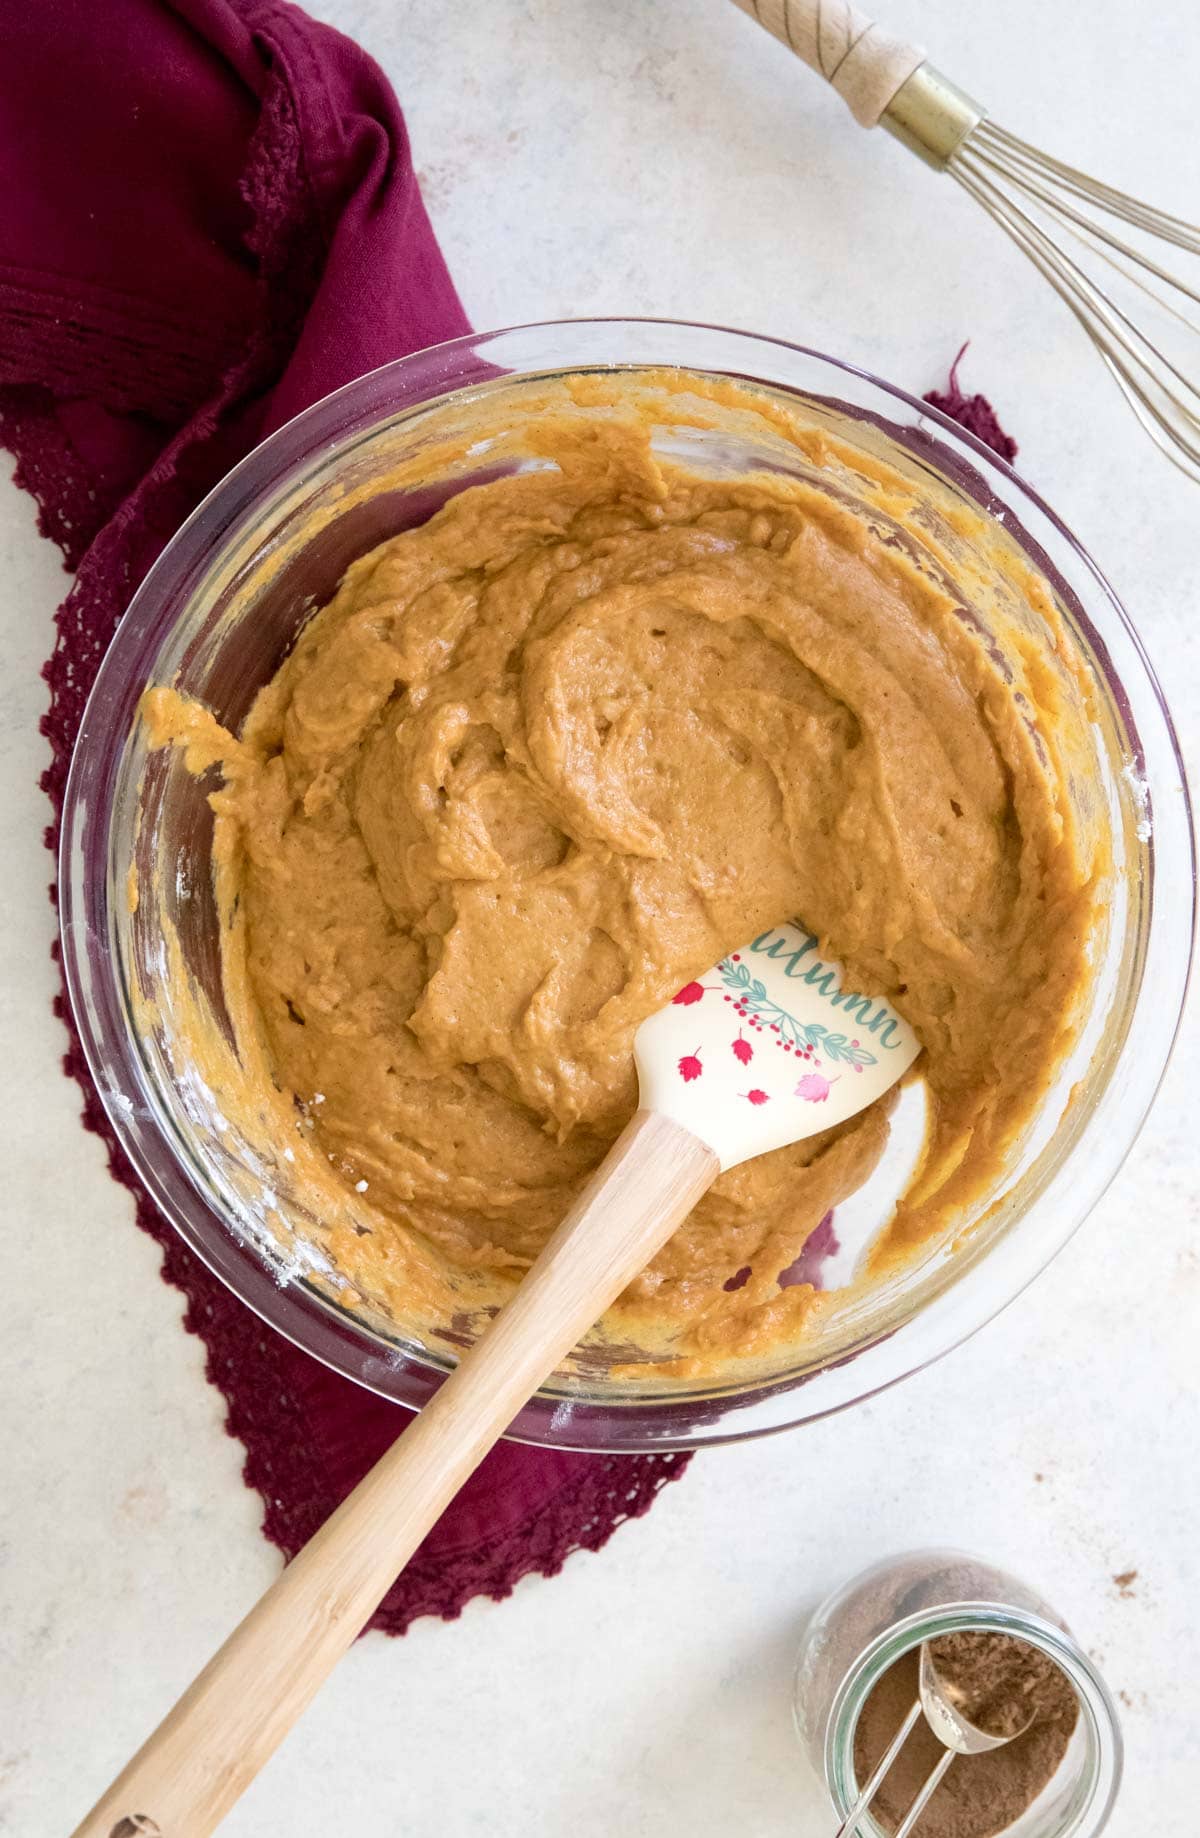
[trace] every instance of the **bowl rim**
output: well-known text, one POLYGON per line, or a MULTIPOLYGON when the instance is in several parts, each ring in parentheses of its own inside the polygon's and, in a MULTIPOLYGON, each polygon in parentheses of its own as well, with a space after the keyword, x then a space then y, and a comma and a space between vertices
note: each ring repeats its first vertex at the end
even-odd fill
MULTIPOLYGON (((212 488, 163 549, 136 591, 99 668, 81 720, 64 796, 58 864, 63 965, 71 1006, 91 1075, 118 1140, 161 1212, 212 1272, 271 1327, 335 1371, 396 1402, 419 1409, 445 1377, 445 1368, 419 1359, 386 1357, 364 1345, 367 1331, 310 1289, 281 1285, 268 1267, 189 1184, 191 1206, 148 1151, 165 1143, 159 1126, 139 1116, 115 1070, 127 1056, 114 1002, 97 981, 87 934, 107 937, 107 876, 84 875, 88 830, 103 817, 127 733, 112 718, 139 696, 147 664, 177 624, 188 597, 177 592, 208 548, 279 491, 288 474, 354 422, 354 411, 391 383, 425 370, 433 383, 451 377, 459 358, 533 333, 578 339, 658 329, 685 344, 695 336, 731 341, 747 355, 781 353, 858 382, 918 418, 911 438, 930 459, 952 462, 988 487, 988 509, 1007 501, 990 491, 993 477, 1021 504, 1021 518, 1044 519, 1084 577, 1090 594, 1084 618, 1101 654, 1109 647, 1091 623, 1096 603, 1111 617, 1142 678, 1136 687, 1150 719, 1159 723, 1178 804, 1169 806, 1170 832, 1186 866, 1187 918, 1173 921, 1178 940, 1167 1016, 1156 1016, 1152 1061, 1141 1072, 1127 1136, 1090 1166, 1068 1226, 1046 1231, 1037 1248, 1014 1260, 999 1293, 979 1297, 980 1277, 1029 1216, 1014 1221, 988 1253, 899 1327, 869 1343, 866 1352, 889 1348, 889 1357, 860 1366, 862 1380, 817 1398, 815 1381, 862 1361, 859 1353, 793 1381, 778 1380, 718 1399, 710 1421, 693 1404, 683 1428, 669 1420, 681 1402, 666 1396, 599 1405, 540 1390, 507 1432, 512 1440, 608 1453, 679 1450, 774 1433, 860 1403, 942 1357, 1006 1308, 1067 1243, 1118 1173, 1158 1092, 1180 1026, 1191 965, 1195 914, 1196 849, 1185 769, 1166 699, 1140 636, 1107 579, 1061 518, 999 455, 936 408, 860 366, 795 342, 704 322, 614 315, 537 321, 463 336, 407 354, 349 381, 273 431, 212 488), (758 1407, 790 1399, 768 1422, 758 1407)), ((585 350, 550 365, 510 370, 509 378, 602 369, 621 371, 670 368, 727 376, 799 396, 801 388, 772 374, 690 360, 600 359, 585 350)), ((393 404, 391 410, 432 405, 467 386, 460 380, 393 404)), ((1125 679, 1113 667, 1115 684, 1135 736, 1125 679)), ((1050 577, 1062 582, 1060 568, 1041 552, 1050 577)), ((1146 936, 1154 924, 1153 876, 1146 936)), ((174 1155, 170 1171, 188 1178, 174 1155)))

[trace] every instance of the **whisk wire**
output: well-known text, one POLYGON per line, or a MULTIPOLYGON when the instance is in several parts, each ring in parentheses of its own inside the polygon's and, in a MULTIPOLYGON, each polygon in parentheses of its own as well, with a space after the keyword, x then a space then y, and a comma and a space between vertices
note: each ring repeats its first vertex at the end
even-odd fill
POLYGON ((985 120, 966 136, 947 164, 947 170, 1008 234, 1056 290, 1090 338, 1140 422, 1158 446, 1190 478, 1200 483, 1200 386, 1119 303, 1105 285, 1076 260, 1027 206, 1047 216, 1053 230, 1067 233, 1082 250, 1149 300, 1188 334, 1200 340, 1200 328, 1179 302, 1200 303, 1200 292, 1071 202, 1105 210, 1138 228, 1200 255, 1200 231, 1095 182, 985 120), (1149 276, 1171 292, 1150 284, 1149 276))
MULTIPOLYGON (((1190 379, 1153 343, 1148 334, 1129 317, 1103 288, 1062 249, 1020 205, 977 173, 981 183, 977 196, 1015 236, 1018 222, 1025 236, 1037 243, 1059 279, 1081 291, 1087 304, 1095 311, 1102 324, 1117 337, 1124 336, 1147 353, 1149 359, 1161 363, 1176 379, 1185 390, 1192 390, 1190 379)), ((1131 281, 1164 305, 1160 296, 1130 275, 1131 281)), ((1184 324, 1190 327, 1192 322, 1180 314, 1184 324)))
MULTIPOLYGON (((1101 243, 1200 305, 1200 293, 1162 267, 1143 252, 1076 210, 1035 179, 1027 176, 1021 181, 1024 191, 1037 199, 1059 219, 1073 227, 1080 235, 1101 243)), ((971 157, 1003 177, 1010 177, 1008 169, 984 148, 972 149, 971 157)), ((1167 311, 1178 313, 1161 294, 1148 290, 1167 311)), ((1135 284, 1145 286, 1134 274, 1125 271, 1135 284)), ((1200 331, 1192 321, 1184 318, 1190 329, 1200 331)), ((1103 251, 1097 247, 1095 253, 1103 256, 1103 251)))
POLYGON ((1200 401, 1192 384, 1089 276, 1012 200, 981 176, 964 168, 959 181, 992 214, 1065 301, 1098 350, 1142 424, 1161 449, 1192 478, 1200 482, 1200 418, 1188 405, 1187 397, 1200 401), (1185 395, 1179 397, 1153 368, 1157 362, 1176 379, 1185 395), (1165 398, 1165 409, 1150 390, 1165 398))
POLYGON ((1030 219, 986 182, 964 173, 962 180, 966 189, 991 213, 1064 300, 1097 349, 1144 429, 1159 448, 1190 478, 1200 484, 1200 420, 1153 371, 1153 361, 1159 361, 1178 378, 1180 373, 1135 327, 1130 332, 1113 327, 1113 319, 1130 328, 1131 322, 1030 219), (1134 337, 1146 346, 1149 357, 1135 356, 1136 370, 1128 360, 1134 337))
POLYGON ((987 117, 970 138, 978 149, 991 148, 1033 172, 1052 174, 1064 189, 1130 223, 1196 254, 1200 254, 1200 227, 1135 198, 1034 147, 987 117))

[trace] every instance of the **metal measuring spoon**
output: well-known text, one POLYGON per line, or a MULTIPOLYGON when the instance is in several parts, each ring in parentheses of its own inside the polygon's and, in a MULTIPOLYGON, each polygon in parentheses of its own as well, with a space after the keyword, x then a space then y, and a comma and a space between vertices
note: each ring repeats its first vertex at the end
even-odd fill
POLYGON ((1033 1711, 1023 1726, 1009 1735, 990 1735, 974 1725, 947 1697, 927 1642, 921 1643, 918 1696, 835 1837, 850 1838, 922 1714, 945 1750, 926 1780, 892 1838, 908 1838, 929 1801, 957 1755, 981 1754, 1003 1746, 1025 1733, 1033 1719, 1033 1711))

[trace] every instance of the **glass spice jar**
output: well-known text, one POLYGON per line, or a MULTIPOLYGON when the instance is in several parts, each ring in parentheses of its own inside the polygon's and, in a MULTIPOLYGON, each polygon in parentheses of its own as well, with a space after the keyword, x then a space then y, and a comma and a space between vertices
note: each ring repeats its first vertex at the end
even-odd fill
MULTIPOLYGON (((1070 1679, 1079 1700, 1079 1718, 1060 1765, 1034 1801, 1003 1832, 1003 1838, 1092 1838, 1104 1828, 1114 1803, 1122 1772, 1123 1746, 1116 1710, 1105 1683, 1055 1610, 1018 1579, 977 1558, 954 1550, 927 1550, 892 1558, 858 1575, 831 1595, 813 1614, 802 1644, 795 1678, 794 1713, 797 1729, 810 1761, 828 1789, 838 1819, 844 1819, 861 1791, 854 1764, 855 1730, 864 1705, 878 1682, 896 1661, 926 1640, 961 1631, 1003 1632, 1026 1641, 1043 1650, 1070 1679)), ((887 1838, 869 1812, 860 1821, 861 1838, 887 1838)))

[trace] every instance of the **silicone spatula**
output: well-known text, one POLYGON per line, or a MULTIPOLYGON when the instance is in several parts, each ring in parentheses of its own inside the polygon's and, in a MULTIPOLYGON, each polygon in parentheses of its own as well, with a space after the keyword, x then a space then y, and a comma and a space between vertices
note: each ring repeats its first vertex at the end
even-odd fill
POLYGON ((722 1170, 840 1123, 872 1103, 911 1066, 921 1048, 910 1028, 885 1002, 843 988, 840 970, 820 957, 817 939, 797 923, 767 931, 679 990, 668 1005, 643 1023, 634 1039, 641 1106, 504 1308, 423 1411, 258 1602, 77 1829, 77 1838, 203 1838, 215 1828, 293 1725, 444 1508, 536 1389, 660 1249, 722 1170))

